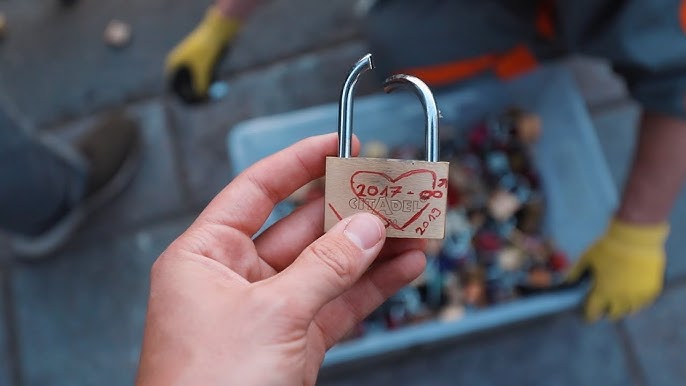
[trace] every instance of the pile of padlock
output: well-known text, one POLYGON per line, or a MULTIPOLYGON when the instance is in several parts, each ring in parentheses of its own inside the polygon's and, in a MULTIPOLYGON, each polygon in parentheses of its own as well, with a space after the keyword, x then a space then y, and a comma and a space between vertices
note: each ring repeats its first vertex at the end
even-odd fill
MULTIPOLYGON (((530 146, 538 137, 541 130, 541 121, 537 116, 517 109, 512 109, 499 115, 486 118, 465 135, 441 141, 441 151, 444 160, 450 161, 449 183, 445 238, 441 240, 430 240, 427 250, 428 264, 424 275, 388 302, 360 327, 392 328, 429 319, 457 320, 470 311, 509 301, 558 286, 563 280, 563 275, 568 263, 567 256, 557 249, 552 241, 544 237, 542 226, 545 204, 538 175, 530 158, 530 146)), ((422 155, 422 149, 410 146, 388 149, 381 143, 366 144, 364 151, 369 156, 413 159, 422 155)))
MULTIPOLYGON (((456 320, 473 311, 544 291, 561 283, 568 261, 564 253, 556 249, 554 243, 543 236, 542 225, 545 203, 538 175, 530 158, 530 148, 541 132, 541 122, 537 116, 518 109, 511 109, 498 115, 487 117, 464 135, 445 135, 440 142, 441 159, 449 162, 445 235, 444 239, 430 239, 426 252, 428 261, 425 273, 411 285, 403 289, 372 314, 350 336, 357 337, 377 331, 384 331, 436 319, 447 321, 456 320)), ((410 145, 391 148, 380 142, 363 143, 361 159, 419 159, 425 149, 410 145)), ((320 180, 309 185, 291 197, 292 204, 296 206, 324 195, 324 182, 320 180)), ((443 133, 450 134, 458 131, 445 124, 441 129, 443 133)))

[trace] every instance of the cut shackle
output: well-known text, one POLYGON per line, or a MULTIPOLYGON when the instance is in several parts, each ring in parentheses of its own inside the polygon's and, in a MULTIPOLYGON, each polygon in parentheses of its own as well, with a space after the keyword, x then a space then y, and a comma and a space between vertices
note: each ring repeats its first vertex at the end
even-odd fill
MULTIPOLYGON (((430 88, 422 81, 414 76, 399 74, 387 78, 384 83, 384 91, 389 93, 400 87, 410 87, 419 98, 425 111, 426 160, 430 162, 439 162, 439 149, 438 126, 439 111, 430 88)), ((360 76, 365 72, 374 68, 371 54, 367 54, 353 66, 342 88, 339 106, 338 136, 339 142, 338 157, 343 158, 351 158, 354 90, 360 76)))
POLYGON ((426 160, 430 162, 439 162, 439 146, 438 127, 439 111, 433 94, 428 86, 423 81, 413 76, 401 74, 391 76, 384 81, 384 89, 387 94, 400 87, 406 86, 411 88, 419 98, 425 110, 425 124, 426 160))
POLYGON ((354 90, 358 80, 359 76, 365 72, 374 68, 371 54, 366 54, 353 66, 342 88, 339 106, 338 134, 339 142, 339 147, 338 156, 341 158, 351 158, 352 138, 353 106, 354 100, 354 90))

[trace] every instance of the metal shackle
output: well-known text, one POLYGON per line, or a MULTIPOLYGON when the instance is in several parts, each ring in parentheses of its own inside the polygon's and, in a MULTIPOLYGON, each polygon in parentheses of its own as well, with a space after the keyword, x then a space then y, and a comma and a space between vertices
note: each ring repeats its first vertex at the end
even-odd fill
POLYGON ((338 154, 339 158, 351 158, 352 140, 353 105, 354 103, 354 90, 360 76, 365 72, 374 68, 372 60, 372 55, 368 53, 353 65, 348 76, 345 81, 342 87, 341 96, 339 105, 338 128, 339 147, 338 154))
MULTIPOLYGON (((428 86, 423 81, 413 76, 400 74, 391 76, 385 80, 383 86, 386 93, 390 93, 400 87, 410 87, 419 98, 425 110, 426 160, 430 162, 439 162, 439 148, 438 127, 439 111, 433 94, 428 86)), ((371 54, 367 54, 353 66, 342 88, 339 109, 338 132, 339 144, 338 157, 343 158, 351 158, 354 90, 360 76, 365 72, 374 68, 371 54)))
POLYGON ((430 162, 439 162, 439 147, 438 124, 440 114, 433 94, 428 86, 418 78, 413 76, 402 74, 398 74, 390 77, 385 80, 383 85, 385 93, 390 93, 400 87, 410 87, 419 98, 425 111, 425 136, 426 160, 430 162))

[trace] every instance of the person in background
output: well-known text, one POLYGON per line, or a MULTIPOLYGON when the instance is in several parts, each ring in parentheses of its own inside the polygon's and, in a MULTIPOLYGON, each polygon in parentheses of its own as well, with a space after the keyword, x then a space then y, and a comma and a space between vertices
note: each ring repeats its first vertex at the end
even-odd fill
MULTIPOLYGON (((569 280, 574 281, 589 271, 592 275, 593 284, 584 307, 588 321, 605 316, 617 319, 640 309, 653 302, 662 290, 665 267, 665 244, 669 231, 668 216, 686 179, 686 39, 686 4, 679 0, 587 0, 572 2, 558 0, 490 1, 444 0, 415 1, 403 0, 371 1, 364 22, 365 30, 378 72, 383 77, 392 73, 405 73, 417 76, 435 88, 464 84, 481 77, 495 77, 508 80, 534 69, 540 62, 573 53, 603 58, 611 63, 616 73, 624 78, 632 95, 643 107, 638 143, 619 207, 606 230, 578 261, 569 274, 569 280)), ((221 57, 220 53, 236 37, 241 25, 262 2, 246 0, 218 0, 195 31, 171 52, 167 62, 167 71, 176 92, 186 100, 200 100, 206 95, 213 68, 221 57)))
POLYGON ((71 142, 59 141, 50 137, 41 137, 31 134, 17 126, 10 116, 0 109, 0 235, 7 239, 10 249, 16 257, 27 259, 34 259, 47 257, 64 245, 88 216, 119 194, 133 177, 139 163, 140 145, 138 126, 136 122, 120 113, 107 115, 71 142))

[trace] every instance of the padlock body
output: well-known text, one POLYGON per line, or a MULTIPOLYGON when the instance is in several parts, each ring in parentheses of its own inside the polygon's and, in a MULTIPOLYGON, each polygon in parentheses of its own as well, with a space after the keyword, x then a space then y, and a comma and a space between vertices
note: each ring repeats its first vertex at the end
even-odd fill
POLYGON ((386 225, 387 237, 440 239, 444 237, 448 190, 448 162, 438 162, 369 158, 349 158, 327 157, 326 164, 325 191, 325 231, 329 229, 342 219, 359 212, 368 212, 377 215, 386 225))

